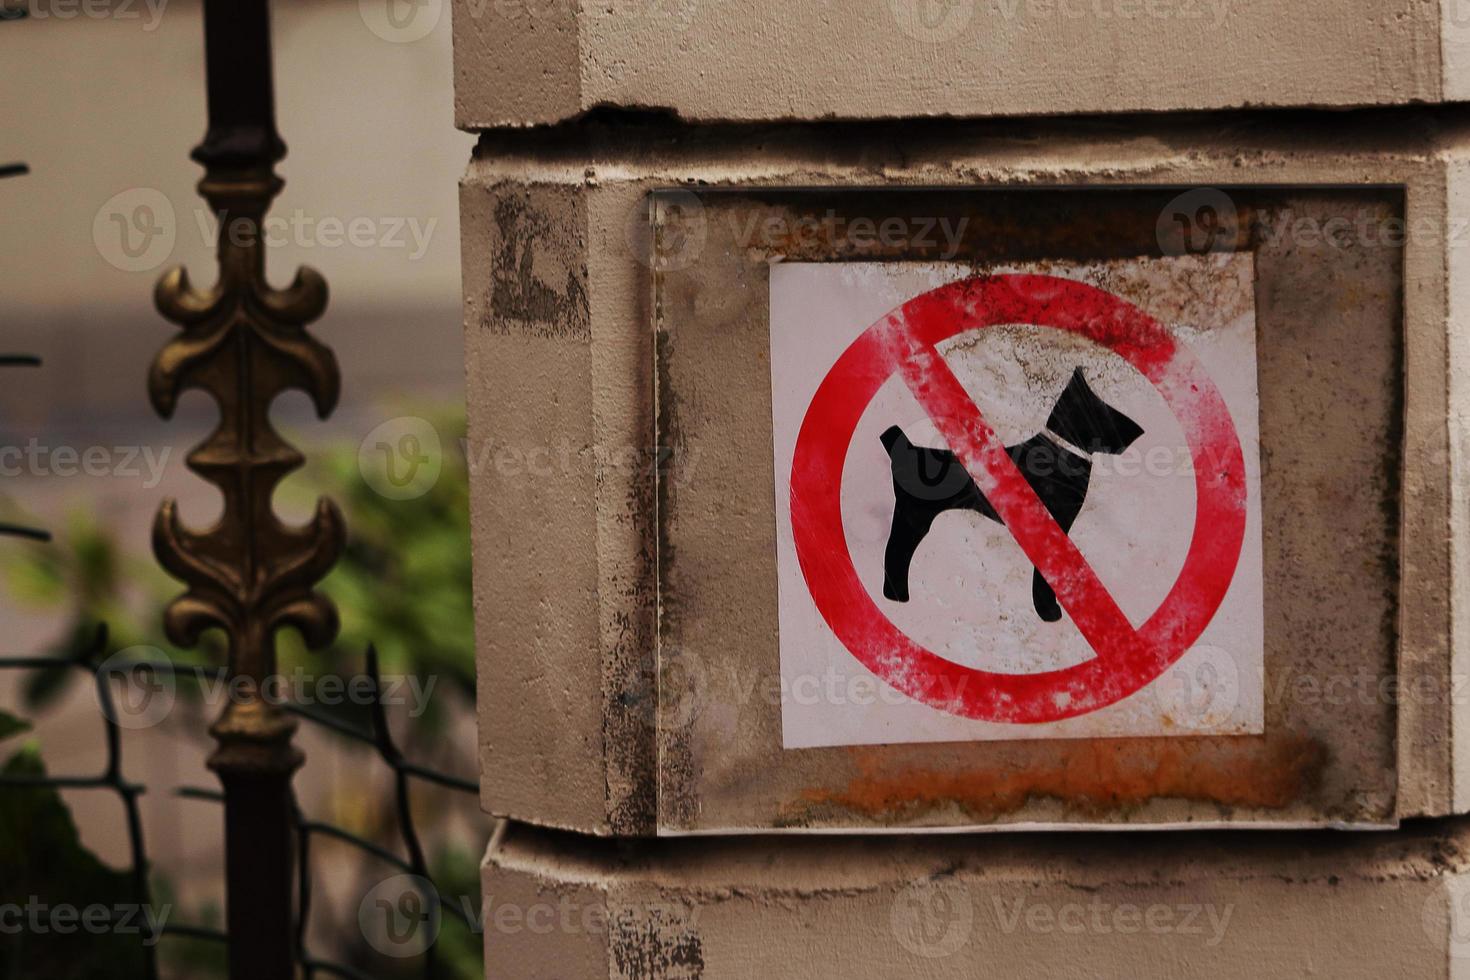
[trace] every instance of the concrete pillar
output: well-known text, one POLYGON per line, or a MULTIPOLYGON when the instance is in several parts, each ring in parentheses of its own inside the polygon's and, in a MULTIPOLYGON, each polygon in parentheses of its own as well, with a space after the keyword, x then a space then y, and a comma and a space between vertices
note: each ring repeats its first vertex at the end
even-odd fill
POLYGON ((1145 975, 1451 976, 1470 950, 1463 814, 1470 810, 1465 474, 1469 388, 1462 310, 1470 298, 1470 115, 1455 103, 1470 82, 1470 21, 1452 0, 1277 4, 1199 0, 757 2, 456 0, 457 121, 480 135, 461 193, 483 806, 505 822, 483 865, 489 977, 1145 975), (781 557, 787 471, 776 347, 772 270, 802 262, 1000 274, 1043 271, 1106 288, 1170 326, 1247 322, 1258 438, 1247 439, 1257 573, 1256 638, 1188 654, 1106 712, 1045 727, 886 703, 894 688, 834 645, 841 683, 792 674, 793 609, 781 557))

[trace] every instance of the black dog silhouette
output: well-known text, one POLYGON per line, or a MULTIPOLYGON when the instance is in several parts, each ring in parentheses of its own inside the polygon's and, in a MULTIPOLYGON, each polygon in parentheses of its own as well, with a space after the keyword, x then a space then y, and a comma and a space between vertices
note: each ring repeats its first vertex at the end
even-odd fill
MULTIPOLYGON (((1077 368, 1055 405, 1042 432, 1006 450, 1035 493, 1064 532, 1068 532, 1080 512, 1088 490, 1092 463, 1087 455, 1079 455, 1064 443, 1090 454, 1122 454, 1144 431, 1124 414, 1105 404, 1088 386, 1081 368, 1077 368)), ((884 597, 905 603, 909 598, 909 568, 916 549, 940 514, 953 509, 973 510, 998 523, 1004 523, 952 451, 914 446, 897 425, 889 427, 880 437, 891 458, 895 505, 885 556, 884 597)), ((1033 602, 1037 615, 1045 622, 1058 621, 1062 614, 1053 589, 1037 570, 1033 569, 1033 602)))

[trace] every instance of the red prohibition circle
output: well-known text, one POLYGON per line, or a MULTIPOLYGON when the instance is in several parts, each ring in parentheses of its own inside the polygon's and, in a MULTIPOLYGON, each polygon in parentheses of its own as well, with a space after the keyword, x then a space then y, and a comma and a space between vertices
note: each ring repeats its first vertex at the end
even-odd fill
POLYGON ((1240 557, 1246 522, 1246 485, 1243 452, 1227 406, 1200 362, 1157 321, 1117 296, 1079 281, 1044 275, 1014 274, 968 278, 916 297, 865 330, 838 358, 817 389, 797 435, 790 484, 792 530, 800 567, 818 611, 845 648, 870 671, 911 698, 951 714, 992 722, 1036 724, 1083 715, 1115 703, 1154 681, 1198 639, 1226 596, 1240 557), (1181 572, 1160 606, 1135 630, 1072 542, 1043 508, 996 436, 936 350, 936 345, 963 332, 1018 323, 1078 333, 1120 356, 1153 384, 1183 428, 1196 478, 1196 514, 1190 545, 1181 572), (1007 529, 1054 589, 1058 599, 1097 656, 1065 669, 1025 674, 999 673, 961 666, 920 646, 889 621, 858 577, 846 539, 840 502, 844 466, 858 422, 878 390, 896 373, 904 380, 1002 518, 1007 529))

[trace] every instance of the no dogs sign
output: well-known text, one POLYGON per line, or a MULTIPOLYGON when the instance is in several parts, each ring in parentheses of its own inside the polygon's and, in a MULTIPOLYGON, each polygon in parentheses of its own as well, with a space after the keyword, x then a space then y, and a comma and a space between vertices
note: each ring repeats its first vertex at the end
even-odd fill
POLYGON ((897 742, 1257 733, 1263 725, 1263 588, 1253 269, 1249 254, 1083 263, 1037 263, 982 270, 935 264, 780 264, 771 269, 771 356, 784 744, 787 748, 897 742))

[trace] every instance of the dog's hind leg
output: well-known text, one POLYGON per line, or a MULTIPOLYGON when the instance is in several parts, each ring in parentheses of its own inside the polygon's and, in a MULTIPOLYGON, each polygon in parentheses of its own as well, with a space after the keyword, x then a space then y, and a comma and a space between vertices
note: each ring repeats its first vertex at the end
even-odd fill
POLYGON ((1033 568, 1033 583, 1032 588, 1034 608, 1039 618, 1046 622, 1056 622, 1061 618, 1062 612, 1052 588, 1039 571, 1033 568))

